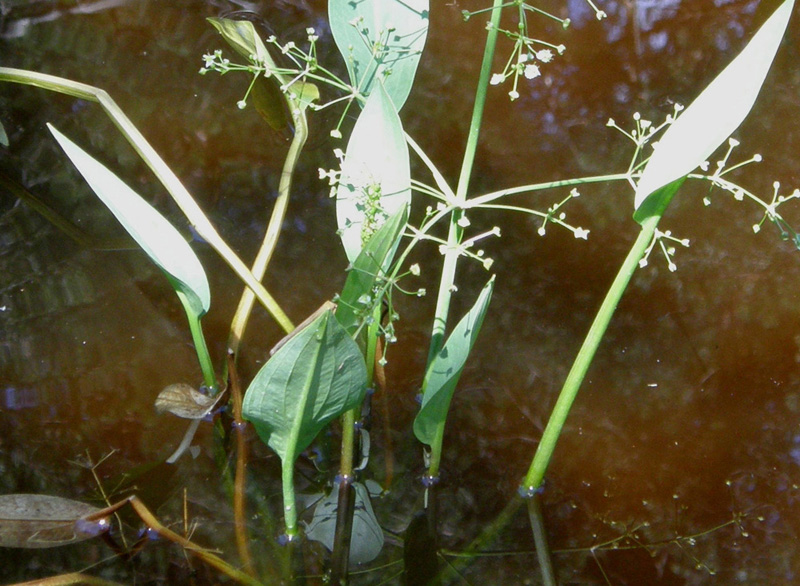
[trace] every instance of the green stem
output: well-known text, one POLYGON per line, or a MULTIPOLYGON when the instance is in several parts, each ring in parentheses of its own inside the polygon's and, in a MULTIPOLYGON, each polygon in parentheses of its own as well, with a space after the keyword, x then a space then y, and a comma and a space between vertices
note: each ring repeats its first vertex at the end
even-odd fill
POLYGON ((284 508, 284 515, 286 534, 290 540, 295 538, 298 534, 297 527, 297 514, 294 489, 293 480, 295 459, 292 454, 283 458, 282 463, 282 488, 284 508))
MULTIPOLYGON (((275 249, 285 216, 288 205, 293 176, 308 135, 308 127, 305 110, 298 100, 293 99, 286 95, 286 101, 293 118, 295 126, 295 132, 283 166, 279 183, 278 196, 270 217, 262 245, 254 261, 251 272, 256 280, 260 282, 263 278, 272 255, 275 249)), ((255 299, 253 290, 245 287, 231 325, 229 337, 228 347, 236 357, 255 299)))
POLYGON ((205 386, 210 389, 212 395, 216 394, 218 388, 218 384, 216 376, 205 339, 202 331, 201 318, 192 308, 188 299, 175 287, 176 291, 185 311, 189 325, 196 352, 203 376, 205 386))
MULTIPOLYGON (((491 22, 488 32, 471 121, 455 198, 457 204, 461 205, 465 203, 478 142, 495 49, 502 4, 502 0, 494 0, 491 22)), ((463 209, 455 209, 451 215, 447 244, 440 282, 427 364, 429 365, 443 346, 448 313, 453 290, 456 270, 459 254, 458 248, 463 230, 458 223, 463 215, 463 209)))
POLYGON ((572 404, 616 308, 632 276, 652 239, 663 210, 642 221, 641 230, 613 282, 592 324, 568 375, 549 420, 528 472, 520 490, 526 494, 534 493, 540 488, 548 465, 572 404))

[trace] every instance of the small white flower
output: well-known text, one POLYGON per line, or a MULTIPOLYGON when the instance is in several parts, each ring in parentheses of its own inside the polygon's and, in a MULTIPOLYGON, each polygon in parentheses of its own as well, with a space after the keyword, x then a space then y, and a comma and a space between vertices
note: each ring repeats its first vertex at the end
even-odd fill
POLYGON ((471 224, 468 218, 464 215, 457 221, 457 223, 460 227, 465 228, 469 226, 471 224))
POLYGON ((490 85, 498 85, 502 83, 505 79, 505 76, 501 73, 496 73, 494 74, 493 74, 490 80, 490 85))
POLYGON ((237 102, 237 107, 240 109, 245 109, 247 104, 245 100, 241 100, 237 102))
POLYGON ((510 91, 509 92, 509 96, 511 100, 512 101, 513 101, 519 98, 519 94, 516 90, 512 90, 510 91))
POLYGON ((731 137, 728 142, 730 147, 735 147, 739 145, 741 143, 736 139, 731 137))
POLYGON ((334 129, 330 131, 330 136, 333 138, 337 139, 341 139, 342 138, 342 134, 340 130, 338 129, 334 129))
POLYGON ((757 224, 756 224, 752 226, 754 233, 758 233, 760 230, 760 226, 757 224))
POLYGON ((546 230, 544 226, 541 226, 537 231, 537 232, 540 236, 544 236, 546 232, 546 230))
POLYGON ((574 230, 574 235, 576 239, 582 239, 587 240, 588 238, 589 230, 578 227, 574 230))
POLYGON ((671 262, 669 262, 668 267, 668 269, 672 272, 676 271, 677 267, 675 263, 671 262))
POLYGON ((762 161, 762 157, 760 154, 756 154, 753 156, 753 160, 756 162, 760 162, 762 161))
POLYGON ((648 261, 645 257, 638 262, 640 268, 644 268, 648 263, 648 261))
POLYGON ((535 64, 530 63, 525 66, 524 71, 524 76, 528 79, 533 79, 541 75, 539 67, 535 64))
POLYGON ((553 58, 553 52, 549 49, 543 49, 535 52, 535 57, 540 61, 544 63, 550 62, 553 58))
POLYGON ((412 275, 416 276, 420 276, 421 270, 419 264, 415 263, 409 267, 409 271, 412 275))

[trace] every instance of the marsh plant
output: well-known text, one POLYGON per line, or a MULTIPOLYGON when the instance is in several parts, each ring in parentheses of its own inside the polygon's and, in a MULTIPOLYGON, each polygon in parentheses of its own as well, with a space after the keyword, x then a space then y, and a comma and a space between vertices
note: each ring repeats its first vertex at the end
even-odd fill
MULTIPOLYGON (((509 495, 509 514, 526 501, 544 582, 555 583, 538 499, 556 443, 602 337, 634 272, 659 261, 675 272, 679 248, 690 242, 659 226, 670 203, 686 181, 706 183, 710 190, 751 202, 764 213, 754 230, 771 221, 783 236, 798 244, 798 236, 778 210, 800 192, 782 193, 779 184, 767 199, 731 179, 730 172, 761 160, 761 155, 738 157, 739 142, 731 137, 750 111, 777 52, 793 8, 793 0, 782 2, 745 48, 687 107, 676 104, 663 120, 651 121, 632 111, 630 122, 608 121, 608 132, 621 133, 631 141, 630 163, 622 171, 596 176, 565 178, 477 194, 470 186, 488 92, 504 91, 512 101, 567 49, 558 39, 538 39, 529 34, 529 19, 554 19, 566 28, 570 22, 520 0, 463 13, 464 19, 486 18, 484 51, 458 182, 453 186, 404 128, 400 115, 409 96, 426 40, 431 8, 427 0, 378 0, 359 2, 329 0, 329 24, 346 73, 332 56, 318 52, 319 33, 308 27, 302 40, 283 42, 274 36, 262 37, 251 20, 209 19, 228 46, 203 56, 201 74, 247 75, 250 83, 237 106, 257 109, 272 125, 276 108, 269 96, 277 87, 294 130, 264 241, 250 268, 224 242, 193 198, 108 95, 98 88, 32 72, 0 68, 0 80, 29 84, 99 103, 164 185, 200 236, 222 256, 245 286, 227 341, 228 354, 221 368, 215 369, 200 325, 212 302, 204 270, 186 241, 153 208, 98 161, 51 125, 52 134, 97 194, 169 280, 185 309, 204 382, 201 391, 181 383, 168 387, 157 400, 159 408, 191 420, 185 439, 168 461, 175 462, 187 448, 200 421, 224 404, 236 420, 237 464, 233 483, 240 561, 250 578, 256 580, 244 524, 245 429, 249 424, 282 461, 284 540, 292 551, 303 534, 331 549, 330 580, 345 583, 351 565, 373 561, 385 541, 371 501, 383 488, 368 476, 372 445, 363 418, 373 391, 382 392, 391 345, 402 335, 397 297, 436 297, 426 364, 420 376, 420 404, 412 429, 421 446, 426 470, 420 483, 425 505, 406 536, 407 547, 424 537, 435 562, 436 498, 450 404, 490 306, 495 280, 483 241, 500 236, 501 227, 476 232, 471 220, 484 210, 509 210, 535 217, 542 238, 552 229, 566 229, 578 240, 591 238, 590 228, 571 224, 567 213, 585 185, 603 182, 620 186, 617 206, 631 215, 637 236, 596 315, 570 371, 526 473, 520 469, 518 495, 509 495), (336 202, 335 229, 349 261, 342 290, 296 327, 262 283, 280 233, 294 174, 308 135, 308 118, 323 110, 336 111, 336 122, 330 130, 339 167, 318 170, 336 202), (322 430, 338 421, 341 428, 340 463, 329 494, 318 499, 305 525, 301 525, 295 490, 295 464, 322 430), (241 395, 235 362, 256 300, 287 333, 241 395), (484 285, 464 316, 450 316, 458 268, 464 262, 478 263, 485 271, 484 285), (420 266, 409 261, 416 246, 432 245, 440 252, 441 266, 420 266), (428 292, 413 283, 422 271, 440 275, 437 290, 428 292), (514 196, 539 192, 545 201, 539 209, 525 207, 514 196), (511 39, 511 53, 496 60, 497 38, 511 39), (411 177, 412 156, 426 169, 426 177, 411 177), (504 28, 501 17, 508 10, 517 27, 504 28)), ((435 578, 437 567, 422 568, 406 567, 409 584, 435 578)), ((477 554, 508 518, 476 537, 469 553, 477 554)), ((587 0, 600 21, 606 14, 587 0)))

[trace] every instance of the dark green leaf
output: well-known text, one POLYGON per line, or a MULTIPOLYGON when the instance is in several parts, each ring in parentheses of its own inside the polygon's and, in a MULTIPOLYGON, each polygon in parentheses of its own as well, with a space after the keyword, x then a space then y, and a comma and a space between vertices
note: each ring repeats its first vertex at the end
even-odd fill
POLYGON ((323 427, 336 417, 360 404, 364 396, 367 382, 366 365, 358 347, 334 317, 331 310, 324 312, 283 345, 260 370, 246 392, 243 404, 243 416, 253 423, 259 436, 285 461, 292 462, 308 446, 323 427))
POLYGON ((352 335, 362 316, 371 313, 371 309, 377 301, 374 289, 379 276, 383 275, 390 265, 407 222, 408 208, 404 207, 388 219, 362 250, 350 269, 339 300, 336 317, 340 324, 352 335))

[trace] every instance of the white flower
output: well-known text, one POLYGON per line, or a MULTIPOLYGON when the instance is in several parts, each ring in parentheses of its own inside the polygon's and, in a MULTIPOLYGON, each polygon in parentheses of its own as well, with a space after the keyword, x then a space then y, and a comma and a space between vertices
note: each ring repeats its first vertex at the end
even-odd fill
POLYGON ((553 52, 549 49, 543 49, 535 52, 535 56, 538 60, 544 63, 547 63, 551 61, 553 57, 553 52))
POLYGON ((528 79, 533 79, 541 75, 538 65, 530 63, 525 66, 524 71, 524 76, 528 79))
POLYGON ((330 136, 333 138, 337 139, 341 139, 342 135, 341 131, 337 129, 334 129, 330 131, 330 136))
POLYGON ((519 94, 516 90, 513 90, 509 91, 509 96, 512 101, 513 101, 519 98, 519 94))
POLYGON ((501 73, 496 73, 494 74, 493 74, 490 80, 490 85, 498 85, 502 83, 505 79, 505 76, 501 73))
POLYGON ((589 230, 578 227, 574 230, 574 235, 576 239, 582 239, 587 240, 588 238, 589 230))
POLYGON ((419 264, 414 264, 409 267, 409 271, 412 275, 417 276, 419 276, 421 271, 419 264))

